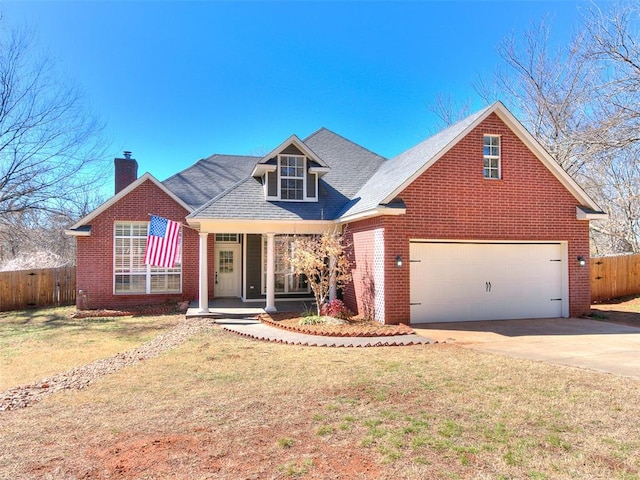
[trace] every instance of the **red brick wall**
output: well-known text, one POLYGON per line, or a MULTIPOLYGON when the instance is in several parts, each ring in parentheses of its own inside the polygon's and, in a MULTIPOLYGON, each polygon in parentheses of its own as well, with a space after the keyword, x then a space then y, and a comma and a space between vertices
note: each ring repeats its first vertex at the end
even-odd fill
MULTIPOLYGON (((198 299, 199 233, 184 226, 182 244, 183 251, 182 282, 182 294, 118 295, 113 294, 113 282, 114 222, 119 221, 137 221, 148 222, 151 213, 186 224, 185 219, 188 212, 171 198, 151 181, 146 181, 91 221, 91 237, 77 237, 77 266, 76 281, 78 290, 83 290, 86 297, 85 308, 119 308, 198 299)), ((213 298, 213 283, 212 275, 214 260, 213 239, 210 234, 208 245, 209 279, 209 296, 213 298)), ((82 297, 78 295, 77 306, 81 307, 82 297)))
POLYGON ((348 250, 351 267, 352 281, 343 288, 343 300, 346 306, 354 312, 364 315, 369 318, 373 318, 374 308, 374 230, 380 227, 380 218, 376 218, 350 224, 344 231, 345 244, 351 247, 348 250))
MULTIPOLYGON (((576 221, 576 200, 495 114, 492 114, 411 184, 399 196, 407 206, 406 215, 381 217, 378 225, 385 228, 385 287, 386 323, 408 322, 410 317, 409 304, 409 239, 502 240, 539 240, 568 241, 570 315, 575 316, 588 312, 590 307, 590 288, 589 267, 579 267, 575 257, 581 255, 589 259, 588 221, 576 221), (502 179, 498 180, 483 179, 483 134, 501 134, 502 179), (395 267, 395 255, 401 255, 405 261, 403 268, 395 267)), ((355 238, 354 251, 363 248, 355 238)), ((362 222, 347 228, 358 231, 362 222)), ((362 287, 354 286, 354 292, 362 287)))

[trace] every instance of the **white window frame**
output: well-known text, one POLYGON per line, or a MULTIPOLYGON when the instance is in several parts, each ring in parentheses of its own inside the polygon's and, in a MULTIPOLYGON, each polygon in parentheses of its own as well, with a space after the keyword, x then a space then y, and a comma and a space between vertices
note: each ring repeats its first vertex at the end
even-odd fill
MULTIPOLYGON (((274 275, 282 275, 284 287, 282 290, 275 289, 275 294, 308 294, 312 292, 308 281, 306 290, 289 290, 289 279, 294 275, 291 269, 287 269, 283 258, 279 261, 278 255, 283 249, 279 243, 286 242, 290 243, 293 238, 281 235, 276 235, 274 238, 274 253, 276 256, 275 262, 274 275)), ((261 271, 261 293, 266 295, 266 277, 267 247, 267 239, 263 235, 261 249, 262 254, 261 271)))
POLYGON ((216 243, 235 244, 239 243, 239 234, 235 233, 216 233, 214 238, 216 243))
MULTIPOLYGON (((172 268, 166 268, 144 265, 144 258, 149 222, 134 222, 118 221, 114 223, 113 240, 113 295, 143 295, 176 294, 182 293, 182 264, 178 263, 172 268), (117 277, 144 277, 144 290, 118 290, 117 277), (167 284, 168 276, 178 276, 178 289, 172 289, 156 290, 152 280, 161 280, 164 276, 164 283, 167 284), (118 258, 129 255, 128 266, 118 265, 118 258), (119 229, 128 228, 128 235, 118 235, 119 229), (127 238, 129 245, 123 245, 127 238), (123 252, 118 252, 119 248, 123 248, 123 252)), ((180 243, 183 235, 180 235, 180 243)))
POLYGON ((483 134, 483 178, 491 180, 497 180, 501 179, 501 139, 500 135, 490 134, 483 134), (493 150, 497 148, 497 156, 493 150), (491 176, 494 171, 496 176, 491 176), (493 143, 497 139, 497 144, 493 143), (493 166, 494 161, 497 165, 493 166), (490 143, 486 143, 488 139, 490 143), (486 166, 488 162, 490 166, 486 166))
POLYGON ((278 157, 278 192, 281 201, 295 201, 299 202, 306 200, 306 178, 307 174, 306 170, 307 164, 305 155, 300 155, 280 154, 278 157), (301 198, 283 198, 283 181, 287 180, 302 181, 301 198), (295 169, 301 168, 302 176, 287 175, 283 175, 282 169, 287 168, 284 164, 285 161, 289 162, 289 158, 295 160, 296 162, 301 161, 301 167, 295 166, 295 169))

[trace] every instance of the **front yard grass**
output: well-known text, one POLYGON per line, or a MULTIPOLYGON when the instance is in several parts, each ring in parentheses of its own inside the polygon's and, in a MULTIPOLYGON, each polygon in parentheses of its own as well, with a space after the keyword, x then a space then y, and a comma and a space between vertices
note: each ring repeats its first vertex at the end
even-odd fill
MULTIPOLYGON (((101 379, 86 390, 56 393, 30 408, 0 413, 1 442, 12 447, 0 449, 0 478, 175 478, 182 479, 231 478, 555 479, 593 478, 639 480, 640 464, 640 390, 637 380, 481 353, 450 345, 340 349, 301 347, 247 340, 214 327, 175 349, 101 379)), ((172 316, 145 317, 145 335, 133 328, 127 342, 139 343, 156 328, 159 332, 174 321, 172 316)), ((114 337, 112 330, 95 327, 83 344, 89 349, 103 337, 114 337)), ((66 335, 46 336, 50 349, 65 348, 66 335)), ((37 331, 17 333, 25 342, 46 341, 37 331)))
POLYGON ((177 315, 121 317, 73 318, 75 307, 60 307, 0 313, 0 391, 13 387, 37 381, 46 377, 98 359, 108 357, 135 347, 140 344, 151 339, 175 325, 181 317, 177 315))

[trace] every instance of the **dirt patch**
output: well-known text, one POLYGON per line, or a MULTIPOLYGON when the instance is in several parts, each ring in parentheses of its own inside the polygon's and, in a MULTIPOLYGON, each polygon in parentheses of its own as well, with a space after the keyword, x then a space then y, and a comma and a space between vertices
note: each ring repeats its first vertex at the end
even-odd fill
POLYGON ((590 318, 598 320, 640 328, 640 296, 629 296, 609 301, 605 303, 599 303, 592 305, 590 318))
POLYGON ((355 317, 344 324, 334 325, 327 324, 313 325, 300 325, 300 321, 304 318, 299 313, 283 312, 284 313, 264 314, 259 316, 260 321, 275 327, 299 333, 314 335, 337 337, 369 337, 386 336, 409 335, 415 333, 413 329, 404 324, 394 325, 384 325, 374 321, 355 317))
POLYGON ((92 472, 106 478, 138 478, 146 474, 169 476, 178 464, 190 463, 200 458, 204 453, 197 439, 193 436, 181 435, 154 435, 120 440, 108 448, 89 449, 86 455, 96 459, 101 466, 92 472))
MULTIPOLYGON (((229 462, 238 462, 244 464, 233 477, 251 479, 266 478, 296 478, 300 477, 323 478, 380 478, 380 465, 368 452, 326 443, 311 433, 292 440, 290 446, 279 445, 274 439, 274 432, 265 428, 255 431, 252 446, 239 449, 221 438, 214 432, 203 430, 192 435, 176 434, 160 434, 129 437, 123 434, 110 447, 99 446, 86 449, 85 456, 91 460, 92 466, 85 470, 79 469, 80 478, 208 478, 212 474, 229 474, 229 462), (182 472, 178 476, 176 470, 182 472)), ((35 469, 39 475, 45 473, 46 467, 40 466, 35 469)))

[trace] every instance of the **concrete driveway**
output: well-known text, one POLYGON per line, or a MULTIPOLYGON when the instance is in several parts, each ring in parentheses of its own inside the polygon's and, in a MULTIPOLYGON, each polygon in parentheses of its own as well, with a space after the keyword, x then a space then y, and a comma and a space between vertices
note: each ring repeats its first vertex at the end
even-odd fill
POLYGON ((416 332, 439 342, 453 343, 480 351, 550 363, 587 369, 640 379, 640 328, 586 319, 562 319, 515 320, 448 323, 439 323, 411 325, 416 332))

